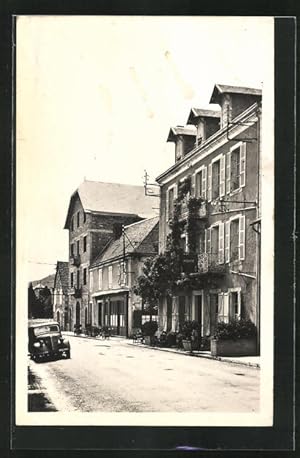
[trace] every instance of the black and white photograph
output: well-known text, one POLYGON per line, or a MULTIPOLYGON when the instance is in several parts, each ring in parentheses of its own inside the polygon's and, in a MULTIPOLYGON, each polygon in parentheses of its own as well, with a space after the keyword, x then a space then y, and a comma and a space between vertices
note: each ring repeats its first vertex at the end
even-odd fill
POLYGON ((16 367, 15 413, 17 425, 237 426, 273 426, 274 304, 274 18, 265 16, 73 16, 29 15, 16 18, 16 367))

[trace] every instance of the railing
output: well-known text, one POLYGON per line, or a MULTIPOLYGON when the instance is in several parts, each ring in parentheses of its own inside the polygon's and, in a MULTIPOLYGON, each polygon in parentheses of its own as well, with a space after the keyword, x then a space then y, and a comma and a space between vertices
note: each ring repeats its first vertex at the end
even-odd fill
POLYGON ((198 254, 198 273, 209 273, 207 272, 216 273, 224 273, 225 271, 225 265, 219 263, 218 254, 212 253, 213 254, 205 253, 200 253, 202 254, 198 254))
POLYGON ((82 292, 81 288, 73 287, 71 287, 70 293, 76 298, 81 298, 82 294, 82 292))
POLYGON ((78 256, 71 256, 70 259, 70 264, 78 267, 79 266, 81 262, 80 255, 76 255, 78 256))

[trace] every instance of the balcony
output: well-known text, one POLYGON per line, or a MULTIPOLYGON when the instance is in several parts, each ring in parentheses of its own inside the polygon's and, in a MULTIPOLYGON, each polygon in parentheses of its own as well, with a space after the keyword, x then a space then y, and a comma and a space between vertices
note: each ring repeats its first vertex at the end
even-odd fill
POLYGON ((198 260, 197 265, 198 269, 198 273, 202 274, 211 273, 220 274, 224 274, 226 269, 224 264, 220 264, 218 260, 218 255, 216 254, 200 253, 202 254, 198 254, 198 260))
POLYGON ((78 256, 71 256, 70 259, 70 264, 77 267, 79 266, 81 262, 80 255, 76 255, 78 256))
POLYGON ((197 256, 195 255, 188 254, 184 254, 182 258, 181 268, 183 273, 187 274, 194 273, 197 271, 197 256))
POLYGON ((82 296, 82 291, 81 287, 79 288, 75 287, 71 287, 71 288, 70 292, 73 297, 74 295, 74 298, 81 298, 82 296))
MULTIPOLYGON (((187 220, 188 216, 189 216, 188 199, 184 199, 181 203, 181 206, 179 219, 183 221, 183 220, 187 220)), ((203 219, 207 218, 207 205, 206 201, 203 201, 200 205, 200 206, 197 210, 195 215, 196 219, 203 219)))

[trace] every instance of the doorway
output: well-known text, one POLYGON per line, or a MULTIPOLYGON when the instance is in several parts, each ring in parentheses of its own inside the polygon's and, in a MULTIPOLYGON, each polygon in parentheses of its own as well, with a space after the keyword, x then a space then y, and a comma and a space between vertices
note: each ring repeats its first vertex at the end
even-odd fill
POLYGON ((195 321, 199 324, 200 334, 202 337, 203 335, 203 298, 202 294, 198 294, 194 296, 194 317, 195 321))
POLYGON ((76 325, 79 325, 80 323, 80 304, 78 301, 76 304, 76 325))

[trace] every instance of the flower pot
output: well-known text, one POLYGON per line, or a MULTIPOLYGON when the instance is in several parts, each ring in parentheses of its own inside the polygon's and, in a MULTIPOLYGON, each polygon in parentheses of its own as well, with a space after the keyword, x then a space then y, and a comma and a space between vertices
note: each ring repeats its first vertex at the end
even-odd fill
POLYGON ((191 351, 199 349, 198 348, 198 342, 196 341, 192 341, 183 339, 182 341, 183 347, 184 350, 187 351, 191 352, 191 351))
POLYGON ((220 339, 211 339, 211 356, 253 356, 257 355, 257 347, 255 338, 241 338, 243 339, 233 340, 229 339, 224 340, 220 339))
POLYGON ((145 344, 146 345, 150 345, 148 346, 152 345, 153 340, 153 336, 145 336, 144 340, 145 344))

